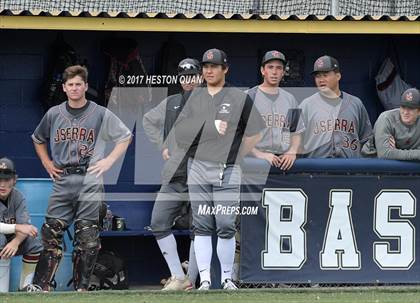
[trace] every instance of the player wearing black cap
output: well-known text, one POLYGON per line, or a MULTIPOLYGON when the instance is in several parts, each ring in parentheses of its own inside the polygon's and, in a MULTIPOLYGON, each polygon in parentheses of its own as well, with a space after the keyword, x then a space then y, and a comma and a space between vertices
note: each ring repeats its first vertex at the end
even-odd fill
POLYGON ((284 54, 276 50, 272 50, 265 53, 261 63, 260 71, 263 77, 263 83, 254 87, 247 91, 248 95, 252 98, 266 125, 261 141, 256 146, 251 153, 256 157, 265 160, 272 165, 284 170, 290 169, 294 162, 299 149, 301 138, 300 134, 304 129, 299 113, 297 101, 293 95, 278 86, 285 75, 287 61, 284 54))
POLYGON ((411 88, 402 93, 400 107, 395 109, 389 110, 382 113, 378 118, 374 127, 374 139, 375 145, 371 140, 363 146, 362 152, 369 155, 373 153, 376 145, 377 156, 380 158, 402 160, 420 160, 420 91, 415 88, 411 88))
POLYGON ((0 161, 0 258, 7 259, 19 255, 23 255, 22 259, 23 263, 20 281, 20 288, 22 289, 31 283, 36 264, 39 258, 39 255, 43 248, 41 243, 36 237, 38 232, 35 226, 30 225, 30 219, 26 204, 25 198, 22 193, 15 188, 17 176, 14 164, 9 158, 1 158, 0 161))
POLYGON ((177 245, 173 234, 171 230, 175 220, 182 215, 189 208, 187 180, 187 158, 182 159, 178 167, 177 164, 178 154, 173 134, 171 132, 173 125, 181 112, 192 90, 198 85, 201 80, 201 68, 200 63, 195 59, 187 58, 179 62, 178 69, 178 75, 181 82, 182 90, 180 93, 170 96, 164 100, 157 106, 144 115, 143 124, 146 134, 152 142, 156 143, 161 151, 163 159, 166 161, 162 175, 162 186, 156 199, 152 213, 151 224, 151 228, 171 273, 171 277, 162 290, 190 290, 195 283, 198 272, 195 260, 193 240, 191 244, 189 263, 187 277, 185 277, 177 250, 177 245), (175 172, 168 177, 168 170, 175 172))
POLYGON ((208 290, 211 284, 210 272, 212 253, 212 234, 217 233, 217 253, 221 266, 221 276, 222 288, 228 290, 237 289, 232 280, 232 270, 235 250, 236 214, 233 210, 239 207, 240 195, 241 171, 238 160, 252 149, 260 138, 260 131, 265 127, 259 112, 253 107, 252 100, 240 90, 230 86, 226 83, 225 78, 229 68, 226 54, 222 50, 216 49, 209 49, 204 53, 202 61, 203 75, 206 84, 193 91, 176 123, 175 130, 177 144, 189 151, 188 187, 192 210, 195 239, 194 244, 197 263, 200 272, 201 284, 199 290, 208 290), (231 211, 208 211, 214 209, 223 209, 231 211))
POLYGON ((307 157, 320 158, 356 158, 361 156, 361 147, 372 135, 372 127, 366 110, 360 99, 340 90, 339 81, 340 83, 341 75, 339 64, 337 60, 330 56, 323 56, 315 60, 313 73, 318 92, 303 100, 301 104, 303 121, 305 126, 304 139, 304 152, 307 157))

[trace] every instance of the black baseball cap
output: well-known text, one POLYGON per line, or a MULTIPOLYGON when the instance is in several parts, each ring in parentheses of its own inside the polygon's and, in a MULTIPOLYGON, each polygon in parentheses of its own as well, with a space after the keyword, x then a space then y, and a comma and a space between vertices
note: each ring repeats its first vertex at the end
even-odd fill
POLYGON ((210 49, 206 51, 203 55, 202 61, 201 64, 203 65, 206 63, 211 63, 219 65, 227 65, 227 56, 225 52, 221 50, 217 49, 213 48, 215 49, 210 49))
POLYGON ((414 88, 409 88, 411 89, 407 89, 402 95, 401 99, 401 103, 400 105, 404 107, 415 108, 420 108, 420 93, 418 89, 414 88))
POLYGON ((186 59, 181 60, 178 65, 177 72, 178 70, 178 75, 189 75, 200 74, 201 72, 201 66, 198 60, 190 58, 186 58, 186 59))
POLYGON ((276 50, 270 50, 272 51, 267 51, 263 57, 261 64, 261 66, 263 66, 268 62, 274 60, 279 60, 283 62, 283 64, 286 64, 286 58, 284 54, 276 50))
POLYGON ((10 179, 15 177, 16 173, 15 167, 13 161, 7 158, 4 157, 0 159, 0 179, 10 179))
POLYGON ((327 55, 323 55, 325 56, 320 57, 315 61, 313 70, 312 74, 315 74, 319 72, 324 72, 335 71, 339 72, 340 70, 338 60, 333 57, 327 55))

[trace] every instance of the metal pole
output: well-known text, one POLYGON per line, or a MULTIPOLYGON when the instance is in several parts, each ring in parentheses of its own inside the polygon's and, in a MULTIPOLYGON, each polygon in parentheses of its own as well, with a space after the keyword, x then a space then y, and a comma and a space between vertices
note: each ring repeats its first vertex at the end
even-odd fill
POLYGON ((331 0, 331 15, 333 16, 337 16, 339 13, 339 0, 331 0))

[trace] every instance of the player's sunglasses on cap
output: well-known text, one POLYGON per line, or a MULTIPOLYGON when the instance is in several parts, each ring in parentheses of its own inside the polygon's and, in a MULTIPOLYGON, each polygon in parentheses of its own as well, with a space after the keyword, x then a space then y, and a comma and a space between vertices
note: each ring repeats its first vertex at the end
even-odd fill
POLYGON ((320 72, 325 72, 334 71, 339 72, 340 70, 338 60, 333 57, 326 55, 324 55, 316 60, 314 64, 314 67, 312 73, 314 75, 320 72))
POLYGON ((178 75, 196 74, 200 74, 201 72, 201 66, 198 60, 189 58, 186 58, 180 62, 177 69, 178 73, 178 75))
POLYGON ((202 61, 201 64, 203 65, 207 63, 210 63, 218 65, 226 65, 228 64, 227 57, 226 53, 224 51, 217 49, 208 49, 203 55, 202 61))
POLYGON ((286 58, 284 54, 276 50, 273 50, 266 52, 262 59, 261 66, 263 66, 268 62, 274 60, 279 60, 283 62, 283 64, 286 64, 286 58))
POLYGON ((402 94, 401 99, 401 103, 400 105, 404 107, 415 108, 420 108, 420 92, 418 89, 414 88, 409 88, 411 89, 408 89, 402 94))
POLYGON ((10 159, 6 158, 1 158, 0 161, 0 179, 8 179, 13 178, 16 174, 14 164, 10 159))

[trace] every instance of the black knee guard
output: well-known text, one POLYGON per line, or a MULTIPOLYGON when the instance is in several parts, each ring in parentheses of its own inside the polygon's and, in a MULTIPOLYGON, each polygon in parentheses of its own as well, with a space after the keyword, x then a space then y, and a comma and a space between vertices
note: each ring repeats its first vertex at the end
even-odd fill
POLYGON ((100 248, 99 231, 97 222, 85 220, 76 220, 75 225, 75 246, 73 252, 73 281, 75 290, 82 289, 88 289, 91 274, 92 274, 96 260, 100 248))
POLYGON ((59 263, 62 257, 62 250, 61 246, 66 225, 62 220, 47 218, 41 229, 42 240, 44 248, 40 255, 36 268, 34 276, 33 283, 40 286, 44 290, 49 291, 52 287, 51 283, 58 268, 59 263))

